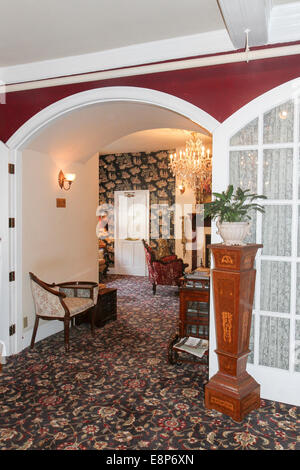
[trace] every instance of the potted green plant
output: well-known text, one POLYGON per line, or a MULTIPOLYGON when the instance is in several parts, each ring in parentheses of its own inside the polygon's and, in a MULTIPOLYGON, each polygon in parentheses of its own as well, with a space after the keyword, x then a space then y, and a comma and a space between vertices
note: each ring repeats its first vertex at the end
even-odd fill
POLYGON ((250 231, 251 223, 250 224, 251 217, 250 215, 251 211, 258 211, 262 213, 264 212, 264 207, 256 202, 257 198, 266 199, 266 196, 250 193, 249 189, 244 190, 239 187, 234 193, 234 185, 229 185, 226 191, 221 193, 212 193, 216 197, 212 202, 205 204, 205 217, 210 216, 211 218, 216 220, 216 224, 218 228, 218 233, 223 238, 225 245, 244 245, 243 241, 250 231))

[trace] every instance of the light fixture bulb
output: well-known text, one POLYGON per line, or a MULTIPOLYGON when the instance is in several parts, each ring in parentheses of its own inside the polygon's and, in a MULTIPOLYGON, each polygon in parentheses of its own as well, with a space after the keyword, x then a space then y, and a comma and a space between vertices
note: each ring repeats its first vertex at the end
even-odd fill
POLYGON ((178 188, 181 194, 183 194, 185 191, 185 187, 183 183, 179 184, 178 188))
POLYGON ((282 110, 279 114, 280 119, 285 120, 287 118, 288 112, 286 110, 282 110))
POLYGON ((65 179, 70 182, 73 182, 76 178, 76 174, 74 173, 68 173, 65 175, 65 179))

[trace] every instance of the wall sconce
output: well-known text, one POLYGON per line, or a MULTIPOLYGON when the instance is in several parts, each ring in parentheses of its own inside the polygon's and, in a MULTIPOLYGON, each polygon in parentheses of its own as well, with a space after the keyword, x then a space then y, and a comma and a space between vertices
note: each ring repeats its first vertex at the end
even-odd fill
POLYGON ((185 191, 185 187, 183 183, 182 183, 180 184, 179 184, 178 188, 180 192, 180 194, 183 194, 185 191))
POLYGON ((75 180, 76 176, 76 174, 72 173, 67 173, 65 176, 61 169, 58 176, 58 180, 60 188, 65 190, 69 190, 73 181, 75 180))

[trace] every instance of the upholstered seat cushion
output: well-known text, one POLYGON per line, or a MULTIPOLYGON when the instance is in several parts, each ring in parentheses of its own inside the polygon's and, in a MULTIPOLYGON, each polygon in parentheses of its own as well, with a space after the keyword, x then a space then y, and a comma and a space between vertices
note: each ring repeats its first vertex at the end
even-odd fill
POLYGON ((80 297, 67 297, 63 299, 64 302, 68 308, 71 316, 75 315, 86 310, 94 305, 93 299, 80 297))

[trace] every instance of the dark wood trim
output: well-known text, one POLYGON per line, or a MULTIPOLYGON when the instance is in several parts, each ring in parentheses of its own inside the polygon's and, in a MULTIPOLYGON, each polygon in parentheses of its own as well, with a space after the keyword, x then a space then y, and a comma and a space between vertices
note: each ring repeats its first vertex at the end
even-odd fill
POLYGON ((34 273, 29 272, 30 278, 39 285, 46 290, 51 293, 59 297, 64 298, 66 297, 66 294, 62 293, 51 288, 50 286, 54 287, 57 285, 55 284, 48 284, 42 281, 33 274, 34 273))

